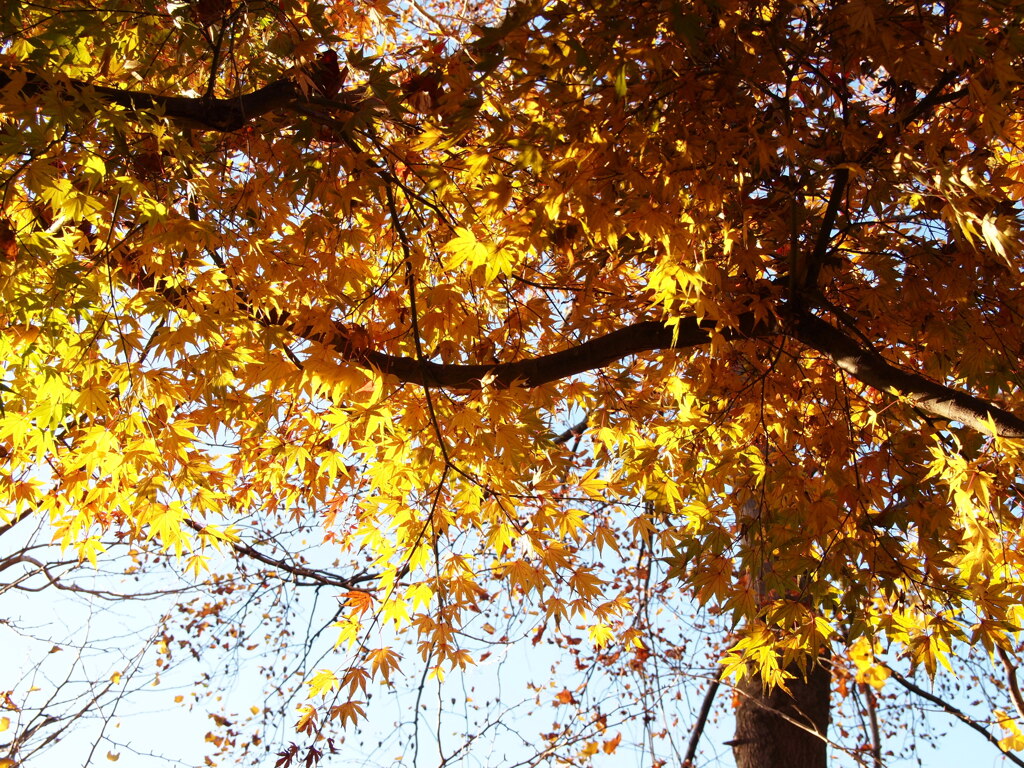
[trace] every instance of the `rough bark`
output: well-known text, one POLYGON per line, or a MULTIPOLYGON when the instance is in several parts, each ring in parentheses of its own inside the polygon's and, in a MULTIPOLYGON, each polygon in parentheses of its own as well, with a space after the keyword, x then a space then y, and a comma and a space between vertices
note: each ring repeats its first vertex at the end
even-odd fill
POLYGON ((777 688, 765 691, 759 676, 745 678, 737 688, 739 699, 736 715, 736 728, 732 746, 737 768, 827 768, 827 732, 830 716, 830 673, 822 664, 815 664, 806 680, 799 671, 794 670, 795 678, 788 682, 789 693, 777 688))

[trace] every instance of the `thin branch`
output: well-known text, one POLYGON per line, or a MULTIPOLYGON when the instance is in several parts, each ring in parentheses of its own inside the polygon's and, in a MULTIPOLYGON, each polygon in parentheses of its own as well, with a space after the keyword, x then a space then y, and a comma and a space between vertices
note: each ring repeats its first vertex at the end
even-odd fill
POLYGON ((721 683, 722 668, 720 668, 717 675, 714 679, 706 692, 699 711, 698 716, 691 733, 686 752, 682 762, 683 768, 692 768, 699 743, 707 722, 713 702, 721 683))
POLYGON ((900 127, 903 128, 922 116, 933 107, 945 103, 956 100, 967 94, 967 89, 963 88, 945 95, 941 93, 961 75, 963 74, 955 71, 948 71, 943 74, 926 95, 919 100, 899 121, 900 127))
POLYGON ((552 439, 552 443, 559 445, 564 444, 573 438, 579 440, 587 429, 589 420, 589 414, 571 427, 552 439))
POLYGON ((11 589, 27 592, 42 592, 46 586, 34 587, 21 585, 37 574, 42 574, 51 586, 59 590, 84 594, 99 599, 115 602, 121 602, 128 599, 139 600, 149 600, 181 592, 179 588, 141 592, 124 593, 101 589, 83 587, 63 580, 65 574, 55 574, 50 571, 53 568, 75 564, 72 560, 50 563, 44 563, 33 557, 25 554, 18 554, 0 561, 0 571, 18 564, 26 564, 32 566, 35 570, 27 572, 13 581, 0 584, 0 595, 11 589))
POLYGON ((1004 649, 996 645, 996 652, 1001 661, 1007 676, 1007 680, 1010 694, 1016 710, 1023 723, 1024 721, 1024 699, 1020 690, 1015 666, 1004 649))
POLYGON ((883 768, 882 755, 881 737, 877 714, 877 699, 869 684, 860 682, 861 690, 864 694, 866 701, 866 705, 869 721, 870 742, 872 759, 874 768, 883 768))
MULTIPOLYGON (((411 328, 417 363, 422 366, 425 361, 418 315, 416 279, 411 244, 398 211, 394 193, 390 184, 385 179, 384 188, 387 205, 394 229, 398 236, 402 250, 408 296, 411 328)), ((438 447, 447 466, 453 466, 447 450, 443 434, 436 412, 428 379, 421 382, 430 420, 438 442, 438 447)))
MULTIPOLYGON (((377 578, 377 574, 362 574, 348 578, 343 578, 323 570, 309 568, 269 556, 242 542, 229 542, 233 550, 240 554, 298 577, 309 579, 321 585, 335 586, 343 589, 363 591, 357 585, 377 578)), ((192 520, 185 520, 185 525, 198 533, 203 532, 203 527, 192 520)))
MULTIPOLYGON (((812 252, 797 267, 790 276, 790 299, 799 302, 803 291, 814 292, 817 287, 820 271, 827 257, 837 214, 850 180, 850 167, 841 166, 834 170, 832 188, 812 252)), ((942 97, 942 91, 959 76, 954 72, 945 72, 928 92, 897 121, 901 130, 917 119, 924 116, 931 108, 947 100, 942 97)), ((858 157, 858 163, 864 164, 886 146, 884 140, 880 140, 858 157)))
POLYGON ((1015 764, 1024 768, 1024 762, 1009 751, 1001 747, 998 739, 991 734, 980 724, 959 709, 940 698, 921 688, 904 677, 887 665, 884 665, 892 678, 907 690, 939 707, 948 714, 954 717, 983 736, 986 740, 992 744, 1008 759, 1015 764))

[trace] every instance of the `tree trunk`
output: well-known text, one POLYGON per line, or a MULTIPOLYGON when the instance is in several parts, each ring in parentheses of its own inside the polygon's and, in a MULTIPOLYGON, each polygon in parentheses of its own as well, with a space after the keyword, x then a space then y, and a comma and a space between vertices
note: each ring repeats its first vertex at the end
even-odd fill
POLYGON ((830 717, 830 696, 831 678, 829 670, 820 663, 814 665, 806 681, 799 670, 792 670, 795 677, 788 681, 789 694, 779 689, 764 691, 760 676, 747 677, 737 687, 738 700, 735 737, 731 743, 738 768, 827 768, 827 729, 830 717))

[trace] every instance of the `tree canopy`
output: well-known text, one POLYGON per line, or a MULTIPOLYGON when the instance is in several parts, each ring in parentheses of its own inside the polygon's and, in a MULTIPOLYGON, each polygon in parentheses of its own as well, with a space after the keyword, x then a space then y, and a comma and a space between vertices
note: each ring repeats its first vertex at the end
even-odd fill
MULTIPOLYGON (((101 3, 43 0, 5 5, 0 50, 0 409, 0 535, 38 518, 82 568, 100 565, 118 547, 138 561, 172 552, 201 584, 223 578, 215 551, 270 573, 335 589, 337 656, 304 673, 311 687, 298 729, 313 739, 359 721, 368 684, 423 667, 438 678, 475 662, 462 633, 497 594, 534 606, 538 628, 585 623, 591 644, 643 658, 654 630, 638 606, 635 585, 660 580, 730 618, 722 674, 785 685, 816 654, 859 658, 861 679, 885 679, 872 655, 886 649, 935 676, 969 645, 1011 662, 1023 621, 1024 295, 1020 199, 1024 193, 1023 2, 652 0, 492 3, 293 0, 111 0, 101 3), (303 558, 275 538, 286 527, 317 541, 316 555, 303 558), (395 645, 373 641, 389 625, 395 645)), ((22 553, 0 560, 0 569, 38 568, 22 553)), ((1024 746, 1008 714, 1005 749, 1024 746)))

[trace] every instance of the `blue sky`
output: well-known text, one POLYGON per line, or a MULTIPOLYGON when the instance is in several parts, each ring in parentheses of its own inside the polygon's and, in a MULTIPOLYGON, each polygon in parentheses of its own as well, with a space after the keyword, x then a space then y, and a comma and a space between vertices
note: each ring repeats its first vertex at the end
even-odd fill
MULTIPOLYGON (((76 726, 25 765, 199 766, 210 749, 205 737, 222 735, 213 714, 236 723, 252 706, 266 711, 265 745, 300 741, 291 730, 304 689, 300 669, 343 668, 345 652, 333 649, 333 631, 320 632, 305 660, 295 654, 332 616, 334 596, 306 588, 289 597, 288 626, 295 639, 275 679, 299 690, 299 696, 269 699, 260 668, 269 663, 259 642, 261 607, 239 620, 240 636, 216 638, 229 646, 193 657, 172 640, 164 650, 162 623, 178 599, 192 600, 201 594, 172 567, 158 568, 139 580, 73 567, 73 583, 85 589, 155 593, 145 600, 118 600, 46 587, 35 593, 9 589, 3 596, 0 684, 25 711, 3 713, 24 726, 34 707, 45 713, 75 711, 103 691, 76 726), (210 679, 209 696, 194 697, 196 680, 210 679)), ((339 757, 326 757, 322 765, 436 767, 446 758, 449 765, 510 768, 546 746, 539 734, 570 726, 582 727, 601 746, 621 733, 622 741, 612 756, 599 751, 594 766, 651 766, 650 754, 629 744, 646 740, 638 700, 655 713, 650 730, 667 729, 668 737, 654 739, 659 754, 670 759, 683 750, 711 668, 709 644, 719 631, 712 616, 696 620, 696 608, 677 597, 679 667, 693 670, 688 678, 663 667, 659 676, 629 673, 629 663, 598 670, 577 669, 569 653, 542 642, 534 645, 530 611, 504 609, 508 624, 496 628, 482 619, 468 629, 480 663, 461 674, 451 674, 443 685, 421 678, 419 659, 406 650, 402 676, 391 689, 373 689, 365 727, 338 740, 339 757), (602 729, 580 720, 578 704, 600 709, 607 717, 602 729), (505 632, 519 642, 499 642, 505 632), (419 701, 417 725, 411 711, 419 701)), ((935 768, 1009 765, 982 737, 943 714, 913 713, 898 699, 882 711, 883 724, 895 724, 897 735, 885 743, 896 752, 914 744, 909 759, 885 763, 892 766, 924 765, 935 768), (907 729, 915 723, 932 732, 949 731, 932 746, 907 729)), ((698 765, 732 766, 730 751, 723 744, 732 734, 728 691, 721 691, 713 718, 703 736, 698 765)), ((4 545, 33 547, 34 557, 60 555, 45 544, 45 528, 34 534, 27 525, 16 540, 6 533, 4 545)), ((966 710, 982 690, 968 677, 975 665, 984 670, 985 660, 971 659, 952 701, 966 710)), ((836 712, 833 721, 855 733, 860 726, 850 713, 836 712)), ((257 749, 246 758, 254 765, 272 766, 276 758, 257 749)), ((856 765, 855 761, 833 752, 833 766, 856 765)), ((569 648, 586 648, 585 630, 578 631, 582 642, 569 648)), ((38 575, 22 586, 44 586, 38 575)), ((382 630, 378 643, 395 642, 382 630)), ((219 765, 248 764, 221 759, 219 765)))

